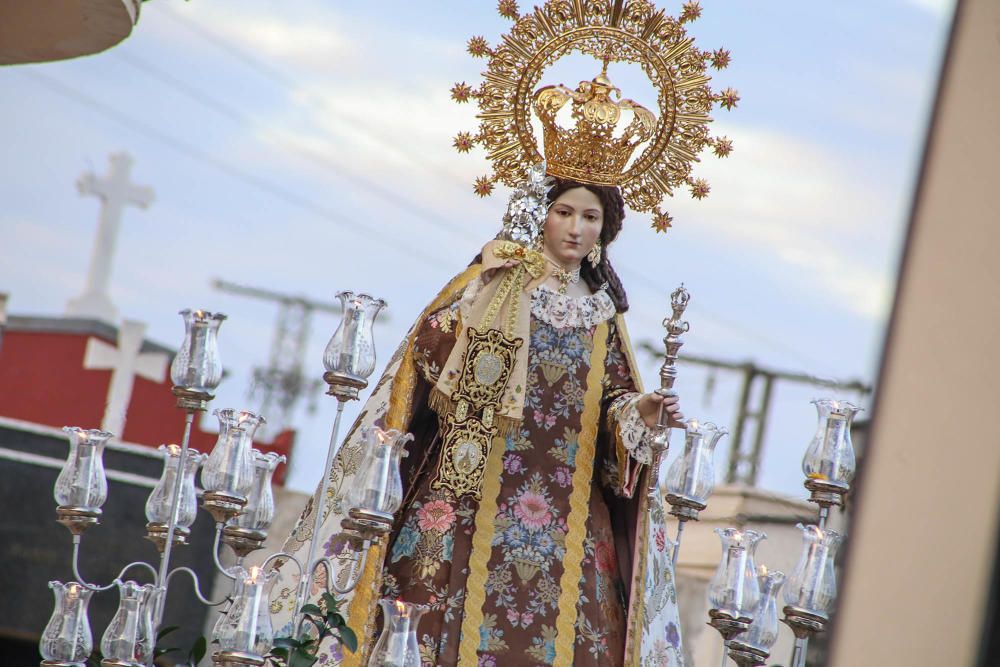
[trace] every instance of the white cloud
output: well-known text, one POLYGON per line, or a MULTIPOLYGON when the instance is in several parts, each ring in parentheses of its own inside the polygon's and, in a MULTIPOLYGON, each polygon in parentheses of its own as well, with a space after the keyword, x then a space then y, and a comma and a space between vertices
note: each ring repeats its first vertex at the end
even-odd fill
POLYGON ((197 23, 202 29, 234 45, 260 60, 275 60, 288 65, 303 65, 328 68, 335 63, 345 63, 358 48, 358 43, 348 32, 337 15, 321 6, 312 6, 309 13, 294 11, 294 6, 290 4, 280 17, 275 15, 273 9, 265 7, 257 9, 245 4, 239 11, 228 11, 211 3, 195 7, 181 6, 157 10, 174 16, 185 22, 197 23))
POLYGON ((822 290, 846 310, 869 319, 881 320, 887 312, 895 278, 895 244, 901 228, 901 210, 894 210, 893 202, 859 171, 858 163, 846 160, 828 147, 799 140, 792 136, 745 126, 731 129, 730 135, 738 137, 737 151, 727 161, 707 157, 695 170, 715 185, 709 207, 682 196, 670 204, 678 218, 698 219, 707 233, 761 256, 763 270, 785 273, 801 290, 822 290))
POLYGON ((943 16, 953 12, 956 4, 956 0, 906 0, 907 3, 911 5, 932 13, 938 16, 943 16))

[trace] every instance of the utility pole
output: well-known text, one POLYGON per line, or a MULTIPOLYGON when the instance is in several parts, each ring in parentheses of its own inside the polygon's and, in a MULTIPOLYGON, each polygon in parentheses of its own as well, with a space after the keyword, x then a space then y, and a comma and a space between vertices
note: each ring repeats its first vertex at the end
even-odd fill
MULTIPOLYGON (((734 362, 688 354, 678 357, 679 362, 739 373, 743 375, 736 420, 733 430, 731 451, 726 478, 728 484, 740 483, 752 486, 756 484, 763 451, 763 444, 774 386, 777 381, 782 381, 866 394, 871 393, 872 387, 859 380, 840 381, 816 377, 808 374, 760 367, 753 362, 734 362), (748 436, 752 426, 753 432, 752 438, 748 436), (758 385, 760 391, 753 391, 758 385)), ((639 348, 657 357, 662 356, 662 352, 651 343, 641 342, 639 348)))
POLYGON ((312 300, 300 295, 292 295, 266 289, 236 284, 215 278, 211 285, 218 290, 242 296, 279 303, 279 307, 276 325, 267 366, 253 368, 252 382, 248 394, 251 401, 259 400, 259 413, 267 417, 269 430, 275 433, 290 425, 294 409, 304 395, 314 395, 323 382, 306 382, 303 370, 312 316, 317 311, 336 315, 342 311, 339 304, 312 300))

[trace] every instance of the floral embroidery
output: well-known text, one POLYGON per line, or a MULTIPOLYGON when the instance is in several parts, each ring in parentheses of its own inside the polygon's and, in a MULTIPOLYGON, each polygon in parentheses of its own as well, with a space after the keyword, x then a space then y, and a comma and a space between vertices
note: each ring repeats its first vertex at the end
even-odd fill
POLYGON ((442 500, 435 500, 424 505, 417 513, 418 525, 422 531, 427 531, 432 530, 443 533, 449 530, 456 518, 454 510, 448 503, 442 500))
MULTIPOLYGON (((533 293, 523 420, 519 429, 505 438, 489 569, 481 586, 485 593, 482 625, 476 639, 479 665, 493 667, 502 664, 548 665, 555 659, 556 630, 566 549, 568 504, 579 453, 586 384, 597 323, 615 313, 606 293, 589 297, 590 307, 555 304, 554 293, 541 289, 533 293), (537 309, 561 309, 540 315, 537 309), (609 307, 597 312, 605 298, 609 307), (571 319, 580 326, 565 326, 571 319)), ((399 519, 401 524, 389 546, 382 593, 429 606, 421 625, 420 651, 424 665, 449 664, 458 649, 466 595, 465 580, 479 503, 468 497, 458 500, 430 488, 428 477, 417 476, 406 483, 417 485, 399 519)), ((626 616, 625 592, 610 515, 600 481, 593 486, 584 542, 581 580, 578 591, 574 665, 623 667, 626 616)), ((628 413, 627 402, 637 396, 626 359, 612 333, 602 386, 609 420, 607 436, 618 437, 628 413)), ((447 308, 426 320, 417 336, 419 355, 414 357, 425 378, 440 367, 449 350, 435 348, 455 338, 441 334, 447 308)), ((663 574, 649 583, 659 604, 673 593, 663 574)), ((599 454, 597 480, 615 463, 614 456, 599 454)), ((597 451, 613 454, 616 447, 606 441, 597 451)), ((650 551, 656 541, 650 533, 650 551)), ((657 554, 667 557, 668 548, 657 554)))
POLYGON ((454 325, 460 321, 459 310, 459 302, 455 302, 450 306, 436 311, 428 317, 428 322, 431 327, 439 330, 444 333, 449 333, 454 330, 454 325))

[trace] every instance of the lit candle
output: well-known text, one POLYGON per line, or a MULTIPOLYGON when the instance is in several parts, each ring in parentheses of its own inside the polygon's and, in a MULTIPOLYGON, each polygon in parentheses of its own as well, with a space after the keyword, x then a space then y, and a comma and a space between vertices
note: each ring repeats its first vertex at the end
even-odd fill
POLYGON ((818 540, 810 545, 807 563, 808 578, 804 585, 804 590, 799 593, 804 598, 802 607, 810 611, 815 609, 817 595, 823 580, 825 566, 826 550, 822 540, 824 536, 821 530, 813 525, 813 534, 818 540))
POLYGON ((846 421, 841 413, 835 412, 828 417, 824 439, 821 463, 821 472, 825 474, 827 480, 840 481, 842 476, 840 471, 842 451, 841 442, 846 421))
POLYGON ((389 638, 386 655, 386 667, 392 667, 405 664, 407 647, 407 637, 409 630, 409 611, 405 602, 397 599, 394 604, 398 617, 392 621, 393 625, 391 629, 392 633, 389 638))
POLYGON ((723 608, 736 614, 741 610, 743 599, 743 576, 746 565, 747 552, 743 533, 739 531, 734 531, 732 536, 733 540, 728 547, 728 551, 725 557, 725 587, 722 597, 724 601, 723 608))
POLYGON ((249 611, 250 615, 248 636, 245 649, 252 653, 255 652, 256 637, 262 591, 262 586, 258 581, 258 577, 261 571, 260 566, 253 566, 250 571, 249 584, 253 586, 253 596, 251 602, 249 611))
POLYGON ((689 423, 688 429, 692 437, 690 443, 690 458, 689 465, 686 472, 685 485, 685 494, 689 497, 695 496, 698 477, 700 472, 701 462, 700 444, 703 435, 699 428, 699 423, 696 419, 692 419, 689 423))

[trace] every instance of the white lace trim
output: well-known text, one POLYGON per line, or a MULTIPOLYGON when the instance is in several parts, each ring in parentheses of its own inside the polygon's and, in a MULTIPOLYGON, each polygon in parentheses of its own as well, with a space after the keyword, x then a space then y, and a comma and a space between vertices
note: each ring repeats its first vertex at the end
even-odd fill
POLYGON ((617 423, 618 433, 625 448, 636 461, 641 464, 652 464, 652 453, 647 440, 647 428, 639 412, 637 404, 642 395, 635 393, 630 393, 622 396, 614 400, 610 409, 612 414, 617 415, 617 423))
POLYGON ((600 289, 592 295, 579 297, 560 294, 543 284, 536 288, 531 295, 531 315, 557 328, 580 327, 592 327, 613 317, 616 312, 614 302, 604 289, 600 289))

